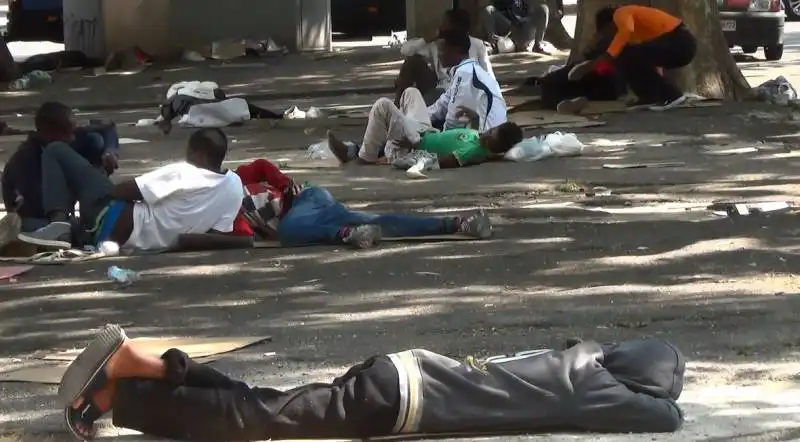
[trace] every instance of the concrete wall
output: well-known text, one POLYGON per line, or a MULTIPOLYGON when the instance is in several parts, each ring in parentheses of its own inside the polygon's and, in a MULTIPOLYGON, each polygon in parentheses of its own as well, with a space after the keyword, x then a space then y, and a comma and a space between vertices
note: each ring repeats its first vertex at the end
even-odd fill
POLYGON ((209 46, 213 41, 246 38, 260 39, 270 37, 291 50, 329 50, 331 42, 330 0, 64 0, 65 39, 67 47, 89 53, 93 56, 102 56, 112 51, 137 46, 155 57, 173 57, 185 48, 196 50, 209 46))
POLYGON ((408 38, 423 37, 427 36, 438 29, 445 11, 453 7, 453 0, 406 0, 406 21, 408 38))

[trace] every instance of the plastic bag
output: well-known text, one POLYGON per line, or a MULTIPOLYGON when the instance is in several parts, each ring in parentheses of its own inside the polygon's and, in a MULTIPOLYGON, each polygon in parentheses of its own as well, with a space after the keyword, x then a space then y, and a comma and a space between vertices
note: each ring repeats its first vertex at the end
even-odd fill
POLYGON ((755 88, 755 91, 759 99, 772 103, 782 105, 786 105, 792 100, 797 99, 797 92, 788 80, 784 76, 780 76, 774 79, 766 81, 755 88))
POLYGON ((427 178, 422 172, 428 170, 435 170, 440 168, 437 155, 426 151, 414 150, 393 160, 391 164, 394 167, 406 171, 407 176, 412 179, 427 178))
POLYGON ((332 159, 334 156, 330 149, 328 141, 324 140, 313 144, 309 146, 307 155, 311 159, 318 160, 332 159))
POLYGON ((516 51, 516 46, 514 42, 511 38, 507 37, 498 37, 496 44, 499 54, 503 54, 512 53, 516 51))
POLYGON ((545 136, 533 137, 525 139, 510 149, 505 155, 505 159, 517 162, 533 162, 541 160, 551 156, 561 157, 568 156, 577 156, 582 154, 584 146, 580 141, 575 134, 571 133, 564 134, 560 132, 556 132, 545 136))

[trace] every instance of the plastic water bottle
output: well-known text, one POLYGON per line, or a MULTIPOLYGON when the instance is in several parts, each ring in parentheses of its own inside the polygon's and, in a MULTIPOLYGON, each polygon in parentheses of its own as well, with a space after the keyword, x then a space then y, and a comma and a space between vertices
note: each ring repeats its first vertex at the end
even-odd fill
POLYGON ((117 266, 110 266, 107 273, 109 280, 110 280, 122 286, 127 286, 131 284, 139 279, 139 275, 138 273, 128 269, 124 269, 117 266))

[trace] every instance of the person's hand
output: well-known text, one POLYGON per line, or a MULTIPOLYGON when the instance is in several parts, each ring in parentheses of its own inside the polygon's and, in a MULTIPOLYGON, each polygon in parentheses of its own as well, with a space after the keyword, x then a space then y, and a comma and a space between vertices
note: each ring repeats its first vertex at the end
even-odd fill
POLYGON ((102 165, 104 170, 110 175, 119 167, 117 158, 114 154, 106 152, 102 155, 101 160, 102 165))
POLYGON ((594 60, 587 60, 577 64, 569 71, 568 76, 569 81, 579 81, 592 71, 594 67, 594 60))
POLYGON ((434 42, 440 38, 440 32, 441 31, 437 30, 432 32, 424 37, 424 40, 428 43, 434 42))
POLYGON ((472 109, 465 106, 457 106, 456 119, 466 118, 471 120, 479 116, 476 111, 472 109))
POLYGON ((406 137, 402 138, 394 141, 394 142, 398 148, 409 150, 413 150, 415 147, 414 143, 413 143, 406 137))

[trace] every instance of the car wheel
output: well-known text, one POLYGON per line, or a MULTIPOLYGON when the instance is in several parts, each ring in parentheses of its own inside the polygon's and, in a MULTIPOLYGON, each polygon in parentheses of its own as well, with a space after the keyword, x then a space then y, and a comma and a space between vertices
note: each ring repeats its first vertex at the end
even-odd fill
POLYGON ((742 52, 745 54, 752 54, 756 52, 757 52, 757 46, 742 46, 742 52))
POLYGON ((800 20, 800 0, 783 0, 784 7, 786 16, 789 20, 794 21, 800 20))
POLYGON ((783 54, 784 46, 783 44, 777 44, 773 45, 764 47, 764 52, 766 60, 771 61, 776 61, 781 59, 783 54))

